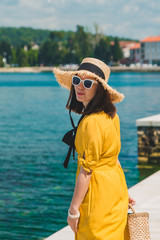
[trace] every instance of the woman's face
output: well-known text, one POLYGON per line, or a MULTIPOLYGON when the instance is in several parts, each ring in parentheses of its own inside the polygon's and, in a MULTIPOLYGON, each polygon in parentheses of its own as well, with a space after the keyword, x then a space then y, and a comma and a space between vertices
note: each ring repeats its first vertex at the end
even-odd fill
MULTIPOLYGON (((94 83, 90 89, 86 89, 83 85, 82 81, 78 86, 74 86, 75 91, 76 95, 76 98, 78 101, 83 103, 84 107, 86 107, 88 103, 92 100, 95 95, 97 88, 98 84, 96 84, 94 83)), ((89 78, 87 76, 87 80, 88 79, 96 80, 95 79, 91 77, 89 78)), ((86 77, 79 77, 83 80, 86 79, 86 77)))

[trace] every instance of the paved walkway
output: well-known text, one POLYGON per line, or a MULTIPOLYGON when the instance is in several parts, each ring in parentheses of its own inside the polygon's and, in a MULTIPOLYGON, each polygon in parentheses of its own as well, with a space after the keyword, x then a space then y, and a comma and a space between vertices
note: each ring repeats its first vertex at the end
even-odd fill
POLYGON ((160 125, 160 114, 155 114, 157 115, 154 115, 147 117, 139 119, 136 120, 136 126, 140 127, 138 126, 147 127, 145 126, 150 127, 159 127, 160 125))
POLYGON ((130 195, 136 200, 135 210, 138 212, 145 211, 149 212, 149 220, 151 235, 151 240, 160 240, 160 170, 149 177, 147 178, 135 185, 131 188, 129 190, 130 195))
MULTIPOLYGON (((149 222, 150 226, 151 236, 151 240, 160 240, 160 170, 149 177, 140 182, 129 189, 129 193, 131 197, 132 197, 136 200, 136 204, 134 208, 136 212, 146 211, 149 212, 150 218, 149 222)), ((44 240, 74 240, 74 235, 69 226, 66 226, 66 227, 55 233, 49 237, 44 240)))

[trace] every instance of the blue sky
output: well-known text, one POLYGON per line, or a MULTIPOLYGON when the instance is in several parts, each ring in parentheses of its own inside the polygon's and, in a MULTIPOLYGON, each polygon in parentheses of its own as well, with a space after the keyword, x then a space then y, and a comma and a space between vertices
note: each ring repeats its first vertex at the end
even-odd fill
POLYGON ((100 32, 104 33, 105 35, 109 35, 139 39, 139 40, 151 35, 160 35, 160 0, 95 0, 0 0, 0 26, 20 27, 20 26, 37 28, 39 29, 62 30, 76 30, 76 25, 81 25, 85 27, 90 31, 94 33, 95 31, 94 25, 97 24, 100 32))

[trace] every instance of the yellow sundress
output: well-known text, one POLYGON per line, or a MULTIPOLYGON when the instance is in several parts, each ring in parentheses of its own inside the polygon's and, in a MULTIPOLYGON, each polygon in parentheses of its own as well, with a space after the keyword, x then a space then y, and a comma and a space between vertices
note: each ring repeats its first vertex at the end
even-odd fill
POLYGON ((128 204, 128 191, 123 170, 117 162, 119 152, 121 147, 120 134, 120 127, 119 118, 117 113, 113 119, 103 111, 98 113, 93 113, 83 118, 78 127, 75 141, 75 145, 78 155, 76 180, 79 174, 81 166, 87 171, 93 170, 88 190, 80 207, 80 217, 78 227, 78 231, 75 235, 75 240, 124 240, 124 232, 127 220, 128 204))

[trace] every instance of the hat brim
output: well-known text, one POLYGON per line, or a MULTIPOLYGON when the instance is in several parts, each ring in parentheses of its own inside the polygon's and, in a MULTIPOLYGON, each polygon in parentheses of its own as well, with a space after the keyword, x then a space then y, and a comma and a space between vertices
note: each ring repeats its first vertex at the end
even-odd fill
POLYGON ((104 89, 107 89, 110 95, 110 98, 113 103, 117 103, 122 101, 124 98, 124 94, 120 93, 116 90, 110 86, 105 82, 105 80, 93 73, 86 70, 72 71, 68 71, 60 70, 59 68, 55 68, 54 66, 53 71, 54 75, 55 74, 56 79, 61 86, 66 88, 70 90, 72 85, 72 76, 78 73, 84 73, 88 75, 88 77, 92 77, 99 81, 103 85, 104 89))

